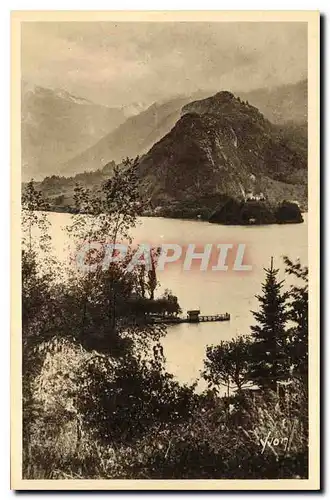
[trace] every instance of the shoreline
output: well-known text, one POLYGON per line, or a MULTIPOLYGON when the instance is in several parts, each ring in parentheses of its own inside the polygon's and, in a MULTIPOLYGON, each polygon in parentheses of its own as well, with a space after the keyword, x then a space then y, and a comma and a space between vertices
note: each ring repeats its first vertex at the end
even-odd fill
MULTIPOLYGON (((196 222, 207 223, 211 224, 224 226, 229 227, 256 227, 261 226, 261 227, 273 225, 300 224, 305 222, 304 216, 308 214, 308 209, 301 212, 303 220, 298 222, 294 221, 280 222, 267 223, 253 224, 225 223, 213 222, 207 219, 192 217, 177 217, 169 216, 154 214, 143 214, 139 215, 139 218, 148 218, 152 219, 156 218, 160 219, 196 222)), ((55 214, 66 214, 74 216, 75 215, 80 215, 93 216, 94 214, 86 212, 75 212, 68 210, 40 210, 41 212, 55 214)))

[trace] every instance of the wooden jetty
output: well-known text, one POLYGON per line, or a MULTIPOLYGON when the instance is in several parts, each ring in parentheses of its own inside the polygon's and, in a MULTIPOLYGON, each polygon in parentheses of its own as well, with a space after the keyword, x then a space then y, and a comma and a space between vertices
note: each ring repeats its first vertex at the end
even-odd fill
POLYGON ((187 318, 182 322, 190 322, 188 323, 194 322, 199 323, 197 322, 202 322, 223 321, 229 321, 230 319, 230 314, 228 313, 213 315, 200 315, 200 310, 189 310, 191 311, 187 311, 187 318))
POLYGON ((230 321, 230 314, 228 313, 212 315, 200 315, 200 310, 192 310, 187 312, 186 318, 173 316, 155 317, 150 319, 152 323, 172 324, 187 323, 214 322, 225 321, 230 321))
POLYGON ((203 316, 199 316, 198 322, 203 322, 222 321, 229 321, 230 319, 230 314, 228 313, 224 313, 226 314, 211 315, 203 316))

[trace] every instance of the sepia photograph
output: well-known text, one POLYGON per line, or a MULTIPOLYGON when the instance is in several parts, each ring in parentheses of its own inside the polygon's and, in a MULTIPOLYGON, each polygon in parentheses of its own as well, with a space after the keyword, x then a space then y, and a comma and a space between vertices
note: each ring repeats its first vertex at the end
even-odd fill
POLYGON ((319 412, 319 13, 315 11, 177 12, 16 12, 12 12, 12 171, 11 458, 12 489, 106 489, 319 490, 319 412))

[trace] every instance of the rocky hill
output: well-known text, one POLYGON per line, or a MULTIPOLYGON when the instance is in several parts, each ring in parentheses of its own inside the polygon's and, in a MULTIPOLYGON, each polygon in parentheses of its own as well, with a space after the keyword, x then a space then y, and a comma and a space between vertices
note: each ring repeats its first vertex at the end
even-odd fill
POLYGON ((216 195, 225 195, 234 199, 243 199, 248 192, 256 193, 263 192, 269 202, 275 203, 284 199, 295 199, 304 207, 307 201, 307 161, 306 152, 299 144, 296 134, 285 129, 273 126, 261 113, 258 109, 236 97, 232 93, 224 91, 211 97, 189 103, 182 108, 182 115, 172 130, 153 146, 141 160, 138 169, 141 182, 141 190, 156 210, 171 210, 172 204, 185 206, 191 200, 216 195))
MULTIPOLYGON (((147 153, 151 147, 172 129, 181 115, 181 108, 190 102, 207 97, 215 93, 201 90, 192 95, 175 97, 160 103, 155 103, 144 111, 133 117, 128 118, 124 123, 78 155, 61 165, 59 170, 66 175, 72 175, 72 172, 80 172, 100 169, 110 161, 120 162, 125 156, 133 157, 147 153)), ((259 89, 248 92, 238 92, 238 96, 243 100, 258 108, 271 123, 283 124, 289 121, 299 125, 306 124, 307 116, 307 82, 303 81, 290 85, 285 85, 270 89, 259 89)))

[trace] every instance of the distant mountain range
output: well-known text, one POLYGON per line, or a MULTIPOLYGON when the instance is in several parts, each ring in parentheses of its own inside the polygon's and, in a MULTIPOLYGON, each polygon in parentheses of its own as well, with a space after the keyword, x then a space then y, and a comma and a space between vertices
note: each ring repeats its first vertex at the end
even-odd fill
POLYGON ((115 130, 106 135, 98 142, 61 166, 60 170, 66 175, 79 171, 84 172, 96 170, 101 168, 110 161, 121 162, 124 157, 135 157, 146 152, 172 128, 180 116, 182 106, 189 102, 190 98, 179 97, 163 103, 155 103, 142 112, 129 118, 115 130))
POLYGON ((22 119, 21 130, 22 152, 22 177, 24 181, 33 177, 39 179, 51 174, 58 172, 59 166, 85 149, 113 130, 128 118, 125 109, 113 108, 95 104, 86 99, 75 96, 61 89, 52 90, 37 86, 32 86, 23 81, 21 88, 21 115, 22 119))
POLYGON ((262 88, 248 92, 238 92, 237 95, 243 100, 247 101, 261 111, 268 120, 275 124, 281 124, 289 122, 302 123, 306 123, 308 114, 308 87, 307 80, 302 80, 297 83, 284 85, 269 89, 262 88))
MULTIPOLYGON (((181 115, 181 108, 191 101, 208 97, 212 92, 200 91, 190 96, 178 96, 163 102, 153 104, 146 109, 145 103, 134 103, 128 106, 112 108, 95 104, 85 99, 73 95, 64 90, 54 90, 31 86, 23 81, 22 86, 22 176, 24 181, 32 178, 41 179, 48 175, 58 175, 71 176, 81 172, 101 169, 110 161, 120 162, 126 156, 133 157, 147 153, 151 147, 172 129, 181 115)), ((239 97, 258 108, 272 123, 281 124, 288 122, 300 125, 307 122, 307 80, 295 84, 285 85, 271 89, 259 89, 249 92, 238 92, 239 97)))
MULTIPOLYGON (((180 116, 182 107, 191 101, 204 98, 213 94, 201 91, 190 96, 180 96, 162 103, 155 103, 141 113, 128 119, 115 130, 104 136, 101 140, 59 167, 60 171, 65 175, 71 175, 76 172, 91 171, 101 168, 109 161, 121 162, 125 156, 133 157, 144 154, 158 141, 173 128, 180 116)), ((272 89, 260 89, 245 93, 237 93, 241 98, 259 109, 272 123, 281 124, 291 121, 297 123, 306 123, 307 117, 307 81, 303 81, 296 84, 286 85, 272 89)))
MULTIPOLYGON (((88 151, 102 150, 102 159, 106 162, 109 139, 121 156, 135 156, 137 144, 149 150, 141 158, 137 168, 140 181, 141 193, 148 200, 151 214, 186 217, 201 215, 205 219, 227 199, 244 199, 248 193, 263 193, 269 203, 277 203, 285 199, 298 201, 304 209, 307 205, 307 124, 299 111, 297 120, 291 120, 283 124, 272 124, 254 105, 224 90, 208 98, 192 100, 180 97, 160 105, 153 105, 139 115, 132 117, 88 151)), ((97 157, 90 156, 91 165, 100 167, 92 172, 86 172, 69 178, 52 176, 45 179, 40 186, 47 196, 53 198, 56 210, 68 209, 72 204, 72 195, 75 181, 92 188, 111 175, 115 164, 113 160, 104 165, 97 157)), ((279 116, 279 105, 275 116, 279 116)), ((295 115, 292 111, 287 116, 295 115)))

